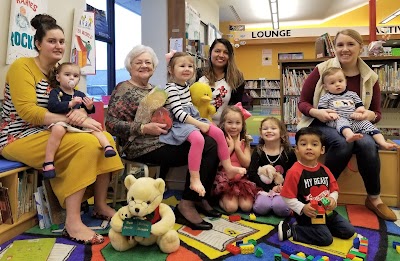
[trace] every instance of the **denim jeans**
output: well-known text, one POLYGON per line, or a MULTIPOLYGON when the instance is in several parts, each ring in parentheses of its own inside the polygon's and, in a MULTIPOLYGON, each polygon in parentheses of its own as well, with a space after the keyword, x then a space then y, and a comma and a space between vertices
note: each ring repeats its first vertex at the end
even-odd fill
POLYGON ((325 165, 329 168, 336 179, 337 179, 343 170, 344 170, 353 154, 356 154, 358 168, 368 195, 380 195, 380 160, 378 150, 378 146, 371 135, 364 134, 362 139, 349 143, 345 139, 336 129, 329 127, 324 123, 314 120, 311 126, 320 129, 324 135, 326 148, 325 161, 325 165))
POLYGON ((326 225, 304 225, 296 224, 292 225, 293 240, 304 243, 316 245, 321 246, 326 246, 331 245, 333 241, 333 237, 344 239, 348 239, 352 237, 355 233, 355 229, 348 221, 335 211, 334 211, 332 215, 326 217, 326 225))

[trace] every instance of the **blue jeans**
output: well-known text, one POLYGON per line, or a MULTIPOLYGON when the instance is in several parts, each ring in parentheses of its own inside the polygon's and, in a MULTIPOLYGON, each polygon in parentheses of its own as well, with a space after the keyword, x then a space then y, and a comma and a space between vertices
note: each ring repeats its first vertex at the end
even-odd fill
POLYGON ((311 126, 320 129, 324 135, 326 149, 325 160, 325 164, 331 171, 335 177, 337 179, 342 172, 344 170, 353 154, 356 154, 358 168, 368 195, 380 195, 380 160, 378 150, 378 146, 371 135, 364 134, 362 139, 349 143, 345 139, 337 130, 322 123, 315 119, 311 125, 311 126))
POLYGON ((296 224, 292 225, 293 240, 299 242, 321 246, 327 246, 331 245, 333 241, 333 237, 344 239, 348 239, 352 237, 355 233, 355 229, 348 221, 335 211, 334 210, 332 216, 326 217, 326 225, 302 225, 296 224))

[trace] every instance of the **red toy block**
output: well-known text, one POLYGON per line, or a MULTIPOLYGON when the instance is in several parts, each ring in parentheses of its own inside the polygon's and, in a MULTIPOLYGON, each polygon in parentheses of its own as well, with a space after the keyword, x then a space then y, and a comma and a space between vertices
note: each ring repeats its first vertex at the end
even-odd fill
POLYGON ((358 248, 359 252, 366 254, 367 254, 368 250, 368 248, 369 247, 365 246, 360 245, 359 250, 358 248))
POLYGON ((240 248, 232 244, 229 244, 226 248, 227 251, 235 255, 237 255, 241 253, 241 252, 240 248))
POLYGON ((239 215, 230 215, 229 217, 229 221, 233 222, 240 221, 241 220, 241 216, 239 215))
POLYGON ((318 201, 316 200, 310 200, 310 203, 311 207, 312 207, 317 210, 318 206, 318 201))

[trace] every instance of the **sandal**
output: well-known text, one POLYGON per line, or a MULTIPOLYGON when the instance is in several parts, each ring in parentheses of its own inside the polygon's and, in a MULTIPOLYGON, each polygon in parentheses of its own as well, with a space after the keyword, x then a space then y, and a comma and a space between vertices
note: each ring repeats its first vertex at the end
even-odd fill
POLYGON ((106 158, 107 158, 111 157, 116 156, 116 152, 112 146, 111 145, 107 145, 106 147, 105 145, 104 152, 106 158))
POLYGON ((42 174, 44 179, 50 179, 55 177, 56 175, 54 164, 53 160, 52 162, 44 162, 43 165, 43 170, 42 174), (49 165, 53 165, 53 168, 49 170, 44 170, 45 167, 49 165))
POLYGON ((97 212, 93 211, 91 217, 95 219, 103 220, 107 221, 111 221, 111 218, 113 218, 105 215, 103 215, 97 212))
POLYGON ((76 242, 80 244, 89 245, 96 245, 100 244, 104 242, 104 237, 96 233, 95 233, 91 239, 85 240, 75 238, 70 236, 65 227, 62 232, 62 236, 72 241, 76 242))

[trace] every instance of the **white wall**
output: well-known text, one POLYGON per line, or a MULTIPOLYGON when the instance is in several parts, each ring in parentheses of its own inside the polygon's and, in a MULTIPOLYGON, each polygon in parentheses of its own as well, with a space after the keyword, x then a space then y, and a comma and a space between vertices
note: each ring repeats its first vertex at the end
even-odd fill
MULTIPOLYGON (((74 8, 84 10, 86 2, 82 0, 74 0, 62 1, 48 0, 48 14, 52 15, 57 21, 57 22, 64 30, 67 45, 66 50, 63 61, 69 60, 69 57, 71 45, 71 41, 73 25, 73 20, 74 8)), ((11 4, 11 0, 1 0, 0 3, 0 98, 3 99, 3 93, 5 80, 5 76, 9 66, 5 64, 7 49, 7 41, 9 28, 9 24, 11 4)), ((82 77, 80 85, 86 89, 86 82, 85 77, 82 77)))
POLYGON ((186 2, 192 6, 196 11, 200 13, 200 20, 206 24, 210 23, 214 25, 218 30, 219 28, 219 7, 216 1, 217 0, 186 0, 186 2))

